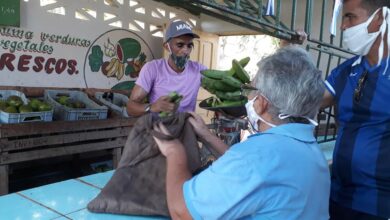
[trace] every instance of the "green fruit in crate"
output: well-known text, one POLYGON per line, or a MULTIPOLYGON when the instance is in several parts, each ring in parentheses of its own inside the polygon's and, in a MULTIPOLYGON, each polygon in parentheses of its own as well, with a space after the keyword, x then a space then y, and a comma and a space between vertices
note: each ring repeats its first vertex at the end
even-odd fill
POLYGON ((86 107, 85 103, 81 102, 82 101, 77 101, 77 100, 73 102, 74 109, 75 108, 81 109, 86 108, 86 107))
POLYGON ((58 102, 62 105, 66 105, 68 103, 69 97, 67 96, 58 96, 57 101, 58 102))
POLYGON ((73 102, 68 101, 68 102, 64 104, 65 106, 70 108, 74 108, 74 106, 73 102))
POLYGON ((49 105, 49 104, 45 102, 41 102, 38 108, 38 111, 42 112, 45 111, 51 111, 52 109, 51 105, 49 105))
POLYGON ((5 111, 3 112, 12 113, 18 113, 18 111, 16 107, 14 106, 9 106, 3 110, 5 111))
POLYGON ((33 112, 33 110, 31 106, 27 105, 21 105, 19 108, 19 113, 26 113, 33 112))
POLYGON ((8 97, 7 100, 8 105, 16 107, 16 108, 22 105, 23 105, 23 101, 22 100, 19 96, 12 95, 8 97))
POLYGON ((39 107, 39 106, 41 103, 42 102, 38 99, 34 98, 32 99, 30 99, 29 105, 32 109, 34 111, 38 111, 39 107))

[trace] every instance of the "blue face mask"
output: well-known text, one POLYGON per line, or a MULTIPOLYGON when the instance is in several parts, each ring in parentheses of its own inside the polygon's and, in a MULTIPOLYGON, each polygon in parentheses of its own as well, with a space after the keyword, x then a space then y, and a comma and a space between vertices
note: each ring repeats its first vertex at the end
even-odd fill
POLYGON ((169 43, 168 45, 167 43, 170 54, 170 56, 177 68, 178 67, 180 69, 184 69, 186 64, 188 61, 190 57, 189 55, 179 56, 176 55, 172 53, 171 49, 170 48, 169 43))

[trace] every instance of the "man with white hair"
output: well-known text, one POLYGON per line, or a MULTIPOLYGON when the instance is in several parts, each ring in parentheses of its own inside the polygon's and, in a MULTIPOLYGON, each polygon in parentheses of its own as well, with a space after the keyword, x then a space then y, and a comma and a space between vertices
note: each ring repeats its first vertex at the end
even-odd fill
POLYGON ((331 220, 384 220, 390 218, 390 104, 390 61, 389 57, 390 27, 390 0, 344 0, 343 7, 343 16, 341 28, 343 32, 343 44, 358 55, 346 61, 333 70, 326 82, 327 89, 324 96, 323 108, 335 104, 337 113, 338 129, 336 144, 333 156, 330 212, 331 220))
MULTIPOLYGON (((222 154, 212 165, 198 175, 192 177, 187 166, 187 160, 184 148, 181 142, 177 139, 163 140, 154 137, 162 154, 166 156, 167 162, 166 188, 169 211, 173 219, 264 219, 327 220, 330 184, 329 172, 326 160, 320 150, 313 133, 315 123, 313 119, 317 113, 321 102, 321 96, 325 90, 321 76, 321 72, 317 69, 306 51, 296 46, 289 46, 280 49, 274 54, 261 60, 259 64, 259 70, 250 87, 244 89, 243 94, 247 95, 249 101, 246 105, 249 119, 257 133, 248 137, 246 141, 234 145, 229 149, 220 139, 210 132, 201 117, 193 112, 189 119, 194 128, 197 135, 211 143, 212 147, 222 154)), ((162 123, 155 125, 155 131, 170 135, 166 127, 162 123)))

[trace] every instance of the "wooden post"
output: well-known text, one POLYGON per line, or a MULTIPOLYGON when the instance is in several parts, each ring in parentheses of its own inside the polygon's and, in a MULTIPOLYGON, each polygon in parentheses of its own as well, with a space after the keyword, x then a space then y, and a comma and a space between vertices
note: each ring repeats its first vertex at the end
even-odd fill
POLYGON ((8 185, 9 183, 8 168, 9 165, 0 165, 0 196, 3 195, 8 194, 8 189, 9 191, 8 185))
POLYGON ((113 168, 116 169, 118 165, 121 158, 122 150, 122 148, 115 148, 112 150, 113 158, 113 168))

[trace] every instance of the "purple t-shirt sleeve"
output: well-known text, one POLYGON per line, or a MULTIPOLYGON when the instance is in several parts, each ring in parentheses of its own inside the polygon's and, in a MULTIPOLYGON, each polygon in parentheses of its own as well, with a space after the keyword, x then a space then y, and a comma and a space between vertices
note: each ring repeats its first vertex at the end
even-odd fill
POLYGON ((200 66, 200 71, 207 69, 209 69, 207 67, 201 64, 199 64, 200 66))
POLYGON ((153 71, 153 64, 152 66, 150 62, 148 63, 146 63, 142 68, 139 74, 139 76, 137 80, 136 81, 136 85, 137 85, 144 89, 147 93, 150 93, 151 89, 152 89, 154 80, 156 78, 155 73, 156 75, 156 71, 153 71))

